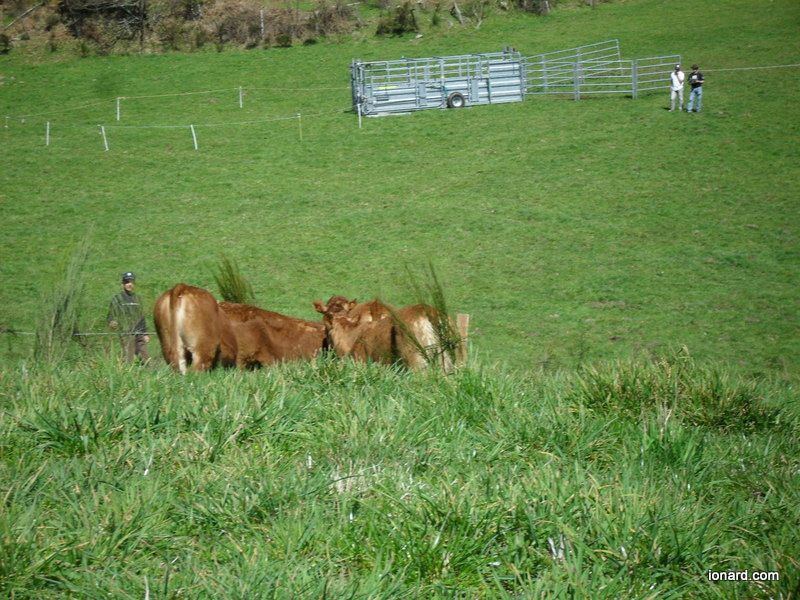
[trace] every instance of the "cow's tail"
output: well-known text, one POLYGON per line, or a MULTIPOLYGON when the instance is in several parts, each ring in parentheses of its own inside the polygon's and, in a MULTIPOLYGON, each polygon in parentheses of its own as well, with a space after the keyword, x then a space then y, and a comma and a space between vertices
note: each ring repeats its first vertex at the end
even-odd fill
POLYGON ((175 366, 181 374, 185 374, 187 371, 191 354, 188 349, 185 342, 186 310, 186 302, 182 296, 187 287, 185 284, 178 284, 171 290, 170 297, 173 319, 173 326, 171 334, 171 342, 175 359, 175 366))
POLYGON ((177 357, 175 354, 173 337, 174 335, 174 325, 172 316, 172 299, 171 295, 172 289, 161 295, 155 303, 153 311, 153 317, 163 356, 166 362, 177 369, 177 357))

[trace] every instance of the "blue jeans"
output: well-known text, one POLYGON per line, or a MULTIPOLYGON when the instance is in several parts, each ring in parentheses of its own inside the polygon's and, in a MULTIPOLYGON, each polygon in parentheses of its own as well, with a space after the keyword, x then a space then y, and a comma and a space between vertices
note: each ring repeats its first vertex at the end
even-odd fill
POLYGON ((703 94, 702 86, 698 86, 698 87, 691 89, 687 106, 687 111, 691 113, 696 99, 696 112, 700 112, 702 107, 702 92, 703 94))

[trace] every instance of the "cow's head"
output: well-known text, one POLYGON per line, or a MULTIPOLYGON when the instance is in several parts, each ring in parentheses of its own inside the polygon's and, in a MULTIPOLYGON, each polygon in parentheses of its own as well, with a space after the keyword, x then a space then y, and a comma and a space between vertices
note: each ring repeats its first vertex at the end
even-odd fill
POLYGON ((333 347, 338 356, 345 356, 351 353, 363 327, 364 319, 349 314, 357 304, 357 299, 349 300, 342 296, 332 296, 325 305, 319 299, 313 302, 314 308, 323 315, 323 322, 325 326, 327 340, 329 347, 333 347))

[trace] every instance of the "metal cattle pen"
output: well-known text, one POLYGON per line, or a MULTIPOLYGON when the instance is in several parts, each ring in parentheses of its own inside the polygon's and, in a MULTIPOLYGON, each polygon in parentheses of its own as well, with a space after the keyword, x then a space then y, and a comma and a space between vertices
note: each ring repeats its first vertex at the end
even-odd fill
POLYGON ((467 105, 491 104, 521 101, 524 97, 525 83, 521 55, 515 50, 507 49, 498 53, 475 54, 441 57, 417 58, 405 58, 397 60, 365 62, 353 60, 351 67, 352 97, 354 108, 364 115, 372 116, 413 111, 429 108, 457 108, 467 105))
POLYGON ((526 95, 568 95, 578 100, 583 96, 603 94, 625 94, 635 99, 642 92, 667 88, 672 67, 681 60, 680 54, 625 60, 621 58, 619 40, 613 39, 592 44, 525 57, 511 47, 498 53, 366 62, 354 60, 351 65, 352 108, 361 116, 378 116, 434 108, 459 108, 463 106, 522 101, 526 95))

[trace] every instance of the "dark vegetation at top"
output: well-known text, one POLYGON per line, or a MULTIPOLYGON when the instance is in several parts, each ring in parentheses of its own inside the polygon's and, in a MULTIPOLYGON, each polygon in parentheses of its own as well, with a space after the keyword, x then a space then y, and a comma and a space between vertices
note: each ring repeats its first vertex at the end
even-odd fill
POLYGON ((400 35, 438 28, 444 24, 480 27, 484 19, 493 12, 521 11, 546 16, 558 3, 594 6, 599 0, 460 0, 371 0, 349 3, 344 0, 311 0, 303 3, 286 0, 270 3, 259 0, 46 0, 42 2, 15 0, 0 7, 0 16, 4 29, 0 36, 0 53, 8 53, 14 45, 24 43, 43 46, 52 52, 62 49, 71 49, 83 55, 140 52, 196 50, 211 46, 220 51, 227 47, 254 48, 287 47, 297 44, 312 44, 323 38, 362 31, 369 35, 400 35))

